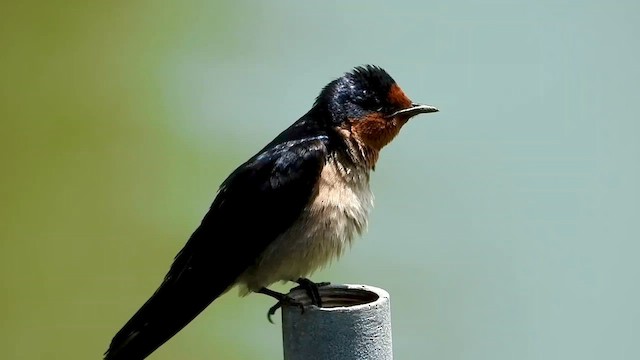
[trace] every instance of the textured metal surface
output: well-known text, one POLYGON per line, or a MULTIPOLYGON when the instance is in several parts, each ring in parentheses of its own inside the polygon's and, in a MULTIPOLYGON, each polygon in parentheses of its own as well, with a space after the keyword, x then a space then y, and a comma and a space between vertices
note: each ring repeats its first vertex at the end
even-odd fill
POLYGON ((295 290, 288 294, 296 300, 306 305, 303 314, 298 306, 285 306, 282 313, 283 323, 284 360, 312 360, 316 359, 331 360, 392 360, 392 337, 389 294, 385 290, 365 285, 331 285, 320 288, 320 294, 323 300, 323 308, 310 305, 310 300, 303 290, 295 290))

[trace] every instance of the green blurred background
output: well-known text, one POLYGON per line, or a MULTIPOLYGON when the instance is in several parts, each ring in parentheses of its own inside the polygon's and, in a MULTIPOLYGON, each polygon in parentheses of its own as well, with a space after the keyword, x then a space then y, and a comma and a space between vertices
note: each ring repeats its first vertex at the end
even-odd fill
MULTIPOLYGON (((640 130, 639 3, 635 1, 492 1, 304 2, 116 1, 37 1, 3 2, 0 6, 0 76, 1 238, 0 359, 99 359, 116 331, 158 286, 173 257, 202 218, 224 176, 307 110, 323 85, 356 65, 371 63, 385 67, 414 100, 436 105, 442 112, 414 119, 382 154, 372 181, 377 203, 368 232, 341 261, 313 277, 338 283, 363 283, 386 288, 392 295, 395 357, 404 359, 639 359, 640 267, 636 258, 640 248, 640 130)), ((259 294, 239 299, 235 290, 218 301, 150 358, 157 359, 281 359, 281 327, 268 324, 264 314, 273 301, 259 294)))

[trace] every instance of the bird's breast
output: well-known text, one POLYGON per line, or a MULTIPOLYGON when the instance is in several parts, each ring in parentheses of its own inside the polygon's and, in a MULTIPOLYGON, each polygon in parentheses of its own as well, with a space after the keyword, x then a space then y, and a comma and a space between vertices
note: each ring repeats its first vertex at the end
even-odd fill
POLYGON ((281 280, 292 280, 309 275, 315 270, 327 264, 333 259, 339 257, 357 235, 361 234, 367 229, 368 217, 373 205, 373 197, 369 185, 369 170, 365 168, 347 166, 335 159, 330 159, 324 166, 309 204, 289 229, 282 234, 267 247, 256 263, 239 278, 239 282, 247 287, 244 292, 257 290, 262 287, 281 280))

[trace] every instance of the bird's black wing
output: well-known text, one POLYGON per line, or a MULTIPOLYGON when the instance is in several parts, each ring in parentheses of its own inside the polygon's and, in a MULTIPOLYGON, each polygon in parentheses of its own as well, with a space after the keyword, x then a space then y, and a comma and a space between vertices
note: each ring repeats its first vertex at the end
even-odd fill
POLYGON ((104 359, 143 359, 183 328, 214 300, 232 286, 240 274, 252 264, 268 244, 290 227, 310 200, 316 190, 315 186, 326 160, 326 136, 320 135, 304 137, 300 127, 292 126, 256 155, 233 172, 222 185, 210 209, 199 226, 175 259, 164 281, 156 292, 114 337, 104 359))

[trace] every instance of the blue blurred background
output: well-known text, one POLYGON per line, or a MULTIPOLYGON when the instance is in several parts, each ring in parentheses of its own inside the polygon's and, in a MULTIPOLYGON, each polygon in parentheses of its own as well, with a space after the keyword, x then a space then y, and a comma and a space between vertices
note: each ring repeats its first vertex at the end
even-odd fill
MULTIPOLYGON (((640 101, 640 26, 638 1, 496 1, 300 2, 122 1, 100 2, 35 0, 0 4, 0 76, 1 240, 0 359, 99 359, 113 335, 157 287, 175 255, 201 219, 225 176, 308 109, 322 86, 354 66, 369 63, 385 67, 413 100, 439 106, 441 113, 415 118, 383 153, 371 182, 377 203, 368 232, 340 262, 314 275, 315 280, 376 285, 391 292, 396 359, 640 359, 640 266, 638 262, 640 231, 640 129, 636 107, 640 101)), ((150 358, 155 359, 281 359, 281 327, 268 324, 264 315, 272 300, 259 294, 240 299, 235 290, 224 296, 150 358)))

